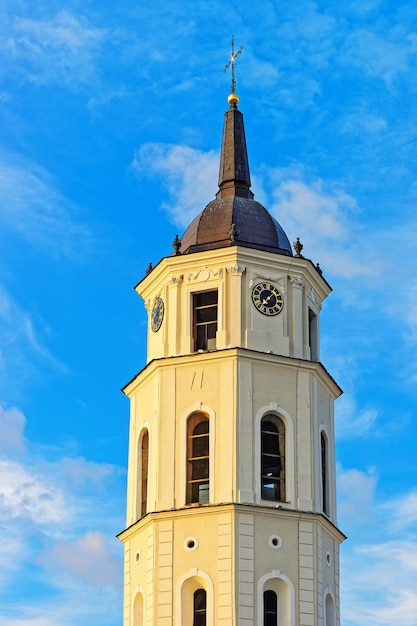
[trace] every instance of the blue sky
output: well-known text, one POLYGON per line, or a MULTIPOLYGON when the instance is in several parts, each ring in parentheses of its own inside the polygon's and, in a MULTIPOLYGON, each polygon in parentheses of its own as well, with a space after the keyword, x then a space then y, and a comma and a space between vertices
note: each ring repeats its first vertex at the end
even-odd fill
POLYGON ((346 392, 336 404, 339 526, 350 538, 342 547, 342 623, 346 626, 417 626, 417 387, 417 268, 415 246, 417 219, 417 5, 410 0, 317 0, 242 2, 160 0, 154 8, 141 2, 97 0, 4 0, 0 8, 0 523, 0 626, 117 626, 122 620, 122 547, 113 536, 124 527, 128 403, 119 390, 145 363, 146 310, 132 289, 149 264, 172 252, 171 242, 215 194, 222 124, 231 79, 222 71, 229 58, 231 33, 244 48, 236 66, 240 108, 244 114, 254 194, 278 219, 292 242, 299 235, 305 256, 320 264, 334 290, 321 313, 322 361, 346 392))

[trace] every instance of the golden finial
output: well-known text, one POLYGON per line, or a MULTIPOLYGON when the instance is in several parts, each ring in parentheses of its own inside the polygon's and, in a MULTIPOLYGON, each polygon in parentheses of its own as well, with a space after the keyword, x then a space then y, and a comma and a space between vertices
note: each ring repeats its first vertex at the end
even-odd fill
POLYGON ((243 46, 241 46, 239 50, 235 52, 234 43, 234 36, 232 36, 231 43, 231 47, 232 49, 230 59, 228 63, 225 67, 224 72, 226 72, 230 66, 232 68, 231 73, 232 73, 231 82, 231 93, 228 97, 228 101, 231 106, 235 106, 240 101, 236 93, 236 84, 234 68, 235 61, 237 57, 243 51, 243 46))

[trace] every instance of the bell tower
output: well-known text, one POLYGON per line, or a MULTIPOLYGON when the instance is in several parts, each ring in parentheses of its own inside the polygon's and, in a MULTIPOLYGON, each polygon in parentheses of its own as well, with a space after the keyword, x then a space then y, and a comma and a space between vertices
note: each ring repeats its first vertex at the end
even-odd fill
POLYGON ((125 546, 124 626, 339 626, 339 546, 345 537, 337 527, 336 507, 333 402, 342 392, 321 363, 319 323, 322 304, 331 290, 320 269, 301 255, 302 246, 297 239, 294 255, 287 237, 280 225, 254 197, 251 186, 243 118, 238 108, 238 97, 232 92, 224 119, 218 193, 174 244, 174 253, 160 260, 135 287, 148 311, 148 364, 123 388, 131 403, 126 530, 119 535, 125 546))

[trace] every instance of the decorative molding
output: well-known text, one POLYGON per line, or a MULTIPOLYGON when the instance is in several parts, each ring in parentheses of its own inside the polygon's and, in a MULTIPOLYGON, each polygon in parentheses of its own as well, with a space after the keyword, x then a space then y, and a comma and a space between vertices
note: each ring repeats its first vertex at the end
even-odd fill
POLYGON ((317 300, 316 295, 314 291, 310 286, 307 291, 307 297, 313 304, 317 306, 317 300))
POLYGON ((290 277, 290 281, 292 285, 299 288, 303 288, 305 284, 303 280, 299 277, 290 277))
POLYGON ((176 276, 171 276, 168 283, 171 286, 178 285, 183 282, 184 276, 183 274, 176 276))
POLYGON ((236 266, 225 267, 227 268, 225 268, 228 273, 233 276, 240 276, 246 271, 246 267, 234 265, 236 266))
POLYGON ((210 268, 209 268, 207 266, 197 271, 195 274, 190 273, 187 277, 187 283, 194 282, 205 282, 211 279, 216 278, 223 278, 223 268, 219 268, 216 272, 210 268))
POLYGON ((277 283, 280 287, 281 292, 285 295, 284 279, 282 275, 276 276, 278 275, 272 275, 262 274, 257 272, 253 272, 253 278, 249 282, 249 289, 252 289, 255 279, 261 279, 259 280, 269 281, 277 283))
POLYGON ((317 296, 315 291, 311 288, 309 287, 307 291, 307 299, 312 308, 317 315, 322 308, 322 304, 317 296))

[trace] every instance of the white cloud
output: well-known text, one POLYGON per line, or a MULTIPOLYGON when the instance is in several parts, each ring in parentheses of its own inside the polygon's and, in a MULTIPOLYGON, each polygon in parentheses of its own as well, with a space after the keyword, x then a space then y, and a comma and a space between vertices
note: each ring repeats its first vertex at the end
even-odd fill
POLYGON ((8 409, 5 408, 0 405, 0 454, 11 455, 24 453, 26 449, 26 440, 23 434, 26 421, 25 417, 18 409, 13 407, 8 409))
POLYGON ((3 523, 8 520, 4 520, 0 525, 0 529, 2 540, 0 543, 0 593, 2 587, 7 587, 13 575, 17 573, 22 565, 22 562, 27 560, 27 542, 26 535, 22 533, 22 529, 15 528, 10 524, 3 523))
POLYGON ((339 503, 338 508, 340 518, 345 520, 342 525, 348 524, 370 524, 375 518, 374 505, 375 507, 375 493, 378 479, 374 467, 365 472, 355 469, 343 470, 339 468, 338 477, 338 497, 339 503))
POLYGON ((62 11, 49 20, 40 20, 17 17, 7 24, 8 33, 4 39, 0 51, 3 57, 3 71, 17 72, 33 83, 40 85, 48 85, 54 83, 72 85, 78 82, 90 82, 95 73, 95 56, 100 48, 107 30, 96 28, 91 25, 85 17, 62 11))
POLYGON ((299 235, 304 247, 303 253, 308 258, 319 257, 322 268, 329 268, 332 274, 343 278, 364 277, 374 276, 380 271, 381 261, 368 258, 368 249, 362 245, 366 235, 360 224, 360 211, 356 199, 344 190, 342 185, 336 182, 313 178, 308 173, 300 164, 286 168, 262 168, 259 182, 266 190, 271 199, 267 206, 270 211, 283 226, 289 236, 294 240, 299 235), (281 223, 285 215, 285 224, 281 223))
MULTIPOLYGON (((64 577, 72 577, 93 586, 107 585, 118 588, 121 574, 120 560, 113 555, 109 547, 109 538, 98 532, 90 531, 73 542, 62 542, 55 544, 51 550, 40 555, 39 562, 52 574, 59 574, 64 577)), ((59 585, 59 576, 56 580, 59 585)))
POLYGON ((0 460, 0 529, 3 540, 0 546, 0 624, 27 625, 76 626, 88 618, 88 622, 113 625, 119 618, 121 602, 122 546, 114 537, 122 514, 119 493, 121 486, 118 481, 116 494, 115 486, 122 473, 111 465, 97 463, 81 457, 73 458, 67 456, 56 461, 49 461, 30 440, 24 437, 25 417, 17 408, 0 411, 0 441, 3 435, 10 445, 0 460), (40 599, 28 600, 11 605, 5 598, 12 584, 18 597, 23 578, 25 586, 35 583, 40 599), (97 597, 103 595, 99 605, 91 604, 91 592, 97 597), (48 601, 44 600, 44 589, 48 589, 48 601), (22 456, 22 445, 26 445, 26 453, 22 456), (49 593, 52 586, 55 594, 49 593), (8 458, 14 455, 20 459, 8 458))
POLYGON ((395 27, 381 35, 369 29, 359 29, 349 34, 346 40, 345 62, 362 69, 372 76, 380 78, 389 86, 398 75, 407 73, 410 69, 410 63, 417 53, 416 38, 415 34, 406 32, 403 28, 395 27))
POLYGON ((293 177, 292 172, 285 170, 275 170, 273 174, 276 185, 273 190, 273 210, 278 214, 285 215, 294 230, 298 230, 302 225, 308 233, 314 232, 319 233, 325 239, 331 238, 339 240, 344 238, 344 232, 347 226, 347 215, 357 210, 356 200, 338 188, 325 189, 323 181, 318 179, 309 184, 300 178, 293 177))
POLYGON ((88 104, 88 109, 94 111, 107 104, 115 100, 122 99, 126 97, 126 93, 124 89, 118 89, 116 90, 102 91, 96 96, 89 99, 88 104))
POLYGON ((409 283, 407 291, 408 305, 406 308, 407 310, 407 317, 408 325, 410 336, 409 338, 413 341, 417 341, 417 281, 412 281, 414 282, 409 283))
POLYGON ((217 190, 217 181, 219 162, 218 154, 214 151, 205 152, 183 145, 179 145, 156 143, 147 143, 137 150, 132 165, 133 170, 140 176, 152 174, 157 175, 168 194, 170 199, 161 205, 176 223, 182 226, 188 226, 192 220, 214 196, 217 190))
POLYGON ((352 112, 347 114, 342 123, 342 132, 353 133, 356 137, 359 130, 370 134, 379 134, 387 129, 387 121, 380 115, 370 113, 362 109, 357 109, 352 112))
MULTIPOLYGON (((375 254, 375 247, 369 246, 369 232, 363 228, 360 222, 361 211, 355 198, 344 190, 342 184, 317 178, 310 180, 311 176, 301 165, 285 168, 260 167, 255 175, 253 188, 256 192, 256 198, 265 202, 267 208, 282 223, 281 216, 285 216, 284 228, 290 238, 300 236, 308 259, 316 255, 322 267, 331 269, 331 274, 344 278, 358 277, 364 280, 380 274, 386 260, 375 254)), ((168 194, 168 200, 163 202, 162 206, 175 222, 187 227, 193 219, 215 195, 217 188, 217 181, 219 157, 215 151, 202 152, 188 146, 157 143, 147 143, 137 150, 131 167, 138 176, 156 175, 168 194)), ((373 237, 379 237, 378 231, 373 237)))
POLYGON ((353 395, 350 393, 342 396, 337 402, 335 406, 335 414, 336 434, 338 439, 356 438, 371 432, 376 425, 378 417, 378 411, 373 408, 364 408, 358 407, 353 395))
POLYGON ((24 159, 14 154, 2 151, 0 155, 0 222, 3 222, 3 226, 22 236, 26 239, 58 254, 76 258, 85 247, 89 237, 88 230, 72 218, 75 209, 67 199, 61 196, 48 172, 34 163, 24 159))
POLYGON ((346 626, 362 624, 369 626, 388 626, 399 621, 407 626, 417 626, 416 610, 417 604, 416 586, 417 582, 417 537, 415 523, 417 516, 417 494, 415 490, 403 494, 395 498, 388 499, 378 492, 378 478, 375 469, 371 468, 364 472, 354 468, 346 470, 338 467, 339 522, 341 527, 351 538, 342 546, 341 567, 342 584, 341 589, 342 609, 346 626))
POLYGON ((258 87, 269 88, 278 84, 280 76, 280 73, 277 64, 265 60, 261 58, 256 57, 250 52, 245 63, 245 74, 243 80, 243 82, 249 85, 256 83, 258 87))
POLYGON ((72 458, 65 457, 54 464, 60 473, 75 487, 80 488, 90 484, 97 488, 105 482, 107 478, 111 476, 115 470, 113 465, 89 461, 82 457, 72 458))
POLYGON ((61 520, 66 519, 68 515, 68 505, 66 497, 60 489, 49 483, 32 467, 25 467, 19 463, 7 460, 0 460, 0 505, 3 511, 3 515, 12 518, 28 519, 39 525, 47 524, 61 520))
POLYGON ((366 545, 356 548, 346 559, 343 575, 342 599, 346 624, 358 624, 358 615, 361 615, 361 623, 371 626, 390 626, 396 623, 400 623, 406 626, 417 626, 417 596, 416 592, 417 572, 417 542, 397 540, 373 545, 366 545))
POLYGON ((415 525, 417 521, 417 491, 413 491, 401 497, 390 502, 387 508, 389 512, 389 516, 392 521, 391 524, 395 531, 401 530, 405 530, 409 527, 415 525))

